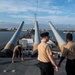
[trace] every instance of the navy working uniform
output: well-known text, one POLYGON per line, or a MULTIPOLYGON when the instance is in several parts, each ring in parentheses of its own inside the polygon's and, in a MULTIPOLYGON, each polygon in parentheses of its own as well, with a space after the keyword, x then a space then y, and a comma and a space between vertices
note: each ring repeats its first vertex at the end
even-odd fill
MULTIPOLYGON (((40 44, 38 46, 38 58, 39 62, 38 65, 41 71, 41 75, 54 75, 54 69, 49 57, 52 57, 52 52, 50 46, 46 43, 49 39, 49 33, 46 32, 41 34, 42 39, 40 44), (47 37, 46 38, 46 36, 47 36, 47 37)), ((53 60, 52 58, 52 62, 53 61, 55 66, 57 67, 56 64, 53 60)), ((58 69, 59 68, 57 68, 57 69, 58 69)))
POLYGON ((72 41, 73 37, 71 33, 69 33, 66 35, 66 39, 68 43, 63 47, 62 57, 61 58, 58 65, 60 68, 61 63, 65 58, 66 56, 67 59, 65 69, 66 67, 66 71, 67 75, 75 75, 75 43, 72 41))
POLYGON ((18 59, 18 54, 23 62, 24 58, 23 57, 23 50, 21 45, 17 45, 17 47, 16 45, 13 51, 12 59, 12 63, 14 63, 14 57, 16 56, 18 59))

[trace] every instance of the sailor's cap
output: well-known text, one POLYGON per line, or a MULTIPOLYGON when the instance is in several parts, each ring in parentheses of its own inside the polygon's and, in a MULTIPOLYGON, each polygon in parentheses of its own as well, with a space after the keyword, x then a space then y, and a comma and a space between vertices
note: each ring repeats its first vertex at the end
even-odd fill
POLYGON ((49 32, 44 32, 39 35, 42 37, 49 36, 49 32))

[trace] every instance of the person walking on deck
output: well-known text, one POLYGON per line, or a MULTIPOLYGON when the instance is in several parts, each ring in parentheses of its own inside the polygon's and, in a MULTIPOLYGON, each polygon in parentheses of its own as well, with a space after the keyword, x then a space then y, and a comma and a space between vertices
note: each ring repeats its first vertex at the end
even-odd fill
POLYGON ((14 59, 16 55, 17 59, 19 54, 19 58, 20 57, 22 61, 24 61, 23 54, 23 50, 21 45, 17 45, 17 47, 16 45, 13 51, 12 59, 12 63, 14 63, 14 59))
POLYGON ((38 58, 39 62, 38 65, 40 69, 41 73, 41 75, 54 75, 54 68, 55 66, 55 70, 58 71, 58 67, 56 63, 53 58, 51 49, 49 45, 48 46, 47 42, 49 39, 49 33, 47 32, 45 32, 41 34, 42 40, 40 44, 38 46, 38 58), (54 67, 53 68, 53 66, 54 66, 54 67))
POLYGON ((66 39, 67 43, 64 47, 64 49, 62 53, 62 56, 58 64, 59 68, 62 62, 65 58, 66 56, 67 59, 65 69, 66 67, 66 74, 69 75, 75 75, 75 43, 71 40, 73 40, 73 37, 71 33, 69 33, 66 35, 66 39))

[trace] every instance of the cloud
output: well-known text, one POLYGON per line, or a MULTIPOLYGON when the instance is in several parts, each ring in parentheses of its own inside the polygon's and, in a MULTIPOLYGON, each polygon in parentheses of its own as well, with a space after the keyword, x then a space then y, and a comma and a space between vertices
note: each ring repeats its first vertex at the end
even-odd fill
POLYGON ((0 19, 0 27, 3 28, 12 28, 17 27, 22 23, 14 22, 2 21, 0 19))
MULTIPOLYGON (((17 19, 23 20, 23 19, 27 22, 35 21, 34 20, 34 14, 37 13, 37 20, 41 23, 46 22, 47 24, 48 20, 50 20, 55 23, 74 23, 75 18, 74 18, 71 16, 75 14, 75 13, 73 14, 72 10, 68 10, 69 7, 68 6, 64 6, 63 2, 60 7, 59 0, 57 3, 57 0, 0 0, 0 13, 5 13, 9 18, 8 20, 10 21, 11 18, 11 20, 14 19, 17 21, 17 19), (70 16, 67 16, 68 15, 70 16)), ((70 3, 70 2, 74 0, 65 0, 65 1, 70 3)), ((70 8, 71 9, 72 9, 71 5, 70 8)))
POLYGON ((74 24, 75 18, 67 16, 52 16, 50 17, 52 21, 53 22, 57 24, 72 24, 70 25, 74 24))
POLYGON ((67 16, 40 16, 39 18, 38 16, 38 21, 42 23, 45 22, 43 23, 47 23, 49 21, 53 22, 55 24, 69 24, 74 25, 75 19, 75 18, 67 16))
MULTIPOLYGON (((46 16, 42 16, 40 15, 41 16, 37 15, 39 16, 36 16, 36 18, 38 22, 43 23, 43 22, 46 23, 49 21, 52 21, 55 25, 55 23, 58 24, 74 24, 75 20, 75 18, 74 17, 66 16, 68 15, 64 16, 60 16, 50 15, 48 16, 44 15, 46 16)), ((34 19, 34 15, 10 15, 11 17, 16 18, 23 18, 24 19, 26 23, 29 22, 33 22, 35 18, 34 19)))
POLYGON ((15 13, 23 12, 32 11, 30 10, 34 11, 35 9, 34 4, 31 3, 23 0, 22 1, 20 0, 0 0, 0 12, 15 13), (17 3, 17 1, 18 1, 18 2, 17 3))
POLYGON ((16 19, 18 18, 23 19, 28 22, 29 21, 33 21, 34 19, 34 15, 9 15, 13 18, 17 18, 16 19))
POLYGON ((67 0, 68 3, 72 1, 73 0, 67 0))
POLYGON ((30 12, 32 11, 33 13, 36 12, 37 9, 39 12, 44 12, 48 13, 46 12, 52 13, 50 12, 54 13, 57 9, 57 12, 59 12, 59 8, 56 6, 49 6, 49 4, 50 4, 52 0, 47 1, 49 0, 46 1, 44 0, 45 1, 38 0, 38 10, 37 7, 37 0, 28 0, 30 1, 26 0, 0 0, 0 12, 14 13, 27 12, 25 13, 30 12), (46 9, 46 10, 45 11, 45 9, 46 9))
POLYGON ((53 15, 57 14, 60 14, 65 13, 60 10, 50 9, 43 9, 41 8, 38 10, 38 14, 39 12, 44 13, 44 12, 48 14, 55 14, 53 15))

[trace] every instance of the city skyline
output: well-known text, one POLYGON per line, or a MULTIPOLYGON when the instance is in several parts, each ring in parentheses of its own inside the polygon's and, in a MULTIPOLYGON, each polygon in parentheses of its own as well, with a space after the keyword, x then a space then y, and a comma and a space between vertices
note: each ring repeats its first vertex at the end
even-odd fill
MULTIPOLYGON (((73 25, 74 27, 75 22, 74 24, 75 18, 75 8, 74 10, 75 4, 75 0, 0 0, 0 24, 1 22, 0 26, 3 22, 4 25, 4 23, 9 24, 11 23, 11 25, 8 25, 8 27, 15 26, 17 23, 17 25, 21 23, 23 21, 25 21, 25 24, 33 24, 34 20, 34 17, 36 13, 36 18, 40 25, 43 27, 43 25, 47 25, 48 27, 48 21, 50 21, 55 25, 59 24, 60 25, 62 26, 62 24, 69 25, 73 25)), ((7 25, 5 26, 7 27, 7 25)))

